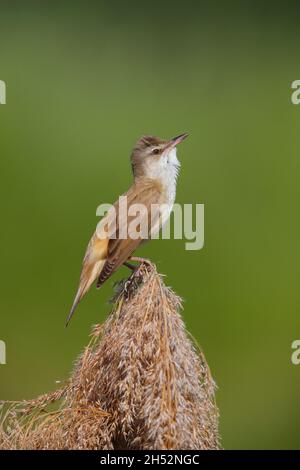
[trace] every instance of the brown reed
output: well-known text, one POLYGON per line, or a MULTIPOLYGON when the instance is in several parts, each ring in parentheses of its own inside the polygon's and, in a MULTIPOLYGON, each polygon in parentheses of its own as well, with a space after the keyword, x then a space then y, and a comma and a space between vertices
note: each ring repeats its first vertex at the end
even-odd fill
POLYGON ((0 449, 201 449, 219 449, 218 420, 218 411, 215 401, 215 385, 203 354, 188 335, 180 315, 181 299, 166 287, 154 265, 142 264, 138 270, 118 286, 112 311, 103 326, 97 324, 93 329, 90 342, 81 355, 67 384, 59 390, 42 396, 34 400, 15 403, 3 403, 0 431, 0 449))

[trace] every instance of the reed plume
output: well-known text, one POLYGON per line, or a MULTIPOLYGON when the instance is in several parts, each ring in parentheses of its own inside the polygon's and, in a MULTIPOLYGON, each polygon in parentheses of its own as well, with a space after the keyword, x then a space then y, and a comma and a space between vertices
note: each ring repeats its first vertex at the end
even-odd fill
POLYGON ((188 335, 179 312, 181 308, 181 299, 165 285, 154 265, 142 264, 138 270, 118 286, 111 313, 103 325, 97 325, 93 328, 90 342, 77 361, 72 374, 65 386, 53 393, 44 395, 35 400, 10 404, 2 403, 2 415, 0 431, 0 449, 157 449, 219 449, 218 420, 218 410, 215 403, 215 385, 203 354, 188 335))

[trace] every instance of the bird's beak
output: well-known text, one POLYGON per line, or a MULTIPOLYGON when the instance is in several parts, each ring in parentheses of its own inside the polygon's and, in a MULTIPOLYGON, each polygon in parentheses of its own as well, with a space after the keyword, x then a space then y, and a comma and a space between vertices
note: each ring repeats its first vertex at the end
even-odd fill
POLYGON ((167 147, 168 149, 173 148, 175 147, 185 139, 188 137, 188 133, 182 133, 184 134, 180 134, 180 135, 173 138, 167 143, 167 147))

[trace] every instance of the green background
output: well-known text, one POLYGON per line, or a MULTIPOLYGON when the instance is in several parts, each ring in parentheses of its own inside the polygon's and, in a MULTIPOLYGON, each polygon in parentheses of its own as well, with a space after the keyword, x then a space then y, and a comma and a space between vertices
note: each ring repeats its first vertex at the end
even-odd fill
POLYGON ((128 273, 124 267, 99 292, 93 289, 79 307, 69 329, 64 329, 64 321, 74 297, 85 247, 97 222, 96 207, 103 202, 112 202, 132 183, 129 156, 132 146, 140 135, 147 133, 169 138, 182 132, 189 132, 190 136, 178 150, 182 168, 178 184, 177 203, 205 203, 205 248, 200 251, 186 251, 183 240, 156 240, 142 248, 138 254, 150 257, 167 276, 167 281, 184 299, 184 320, 203 348, 219 388, 217 398, 220 410, 222 443, 225 448, 299 448, 299 421, 300 367, 291 364, 291 342, 300 337, 299 175, 300 171, 299 138, 300 107, 291 104, 291 82, 300 78, 299 53, 299 10, 294 2, 186 2, 113 1, 87 2, 0 2, 0 78, 7 83, 7 104, 0 107, 1 312, 0 337, 7 344, 7 365, 0 366, 1 399, 28 399, 55 388, 55 381, 66 379, 78 353, 87 342, 91 325, 106 319, 113 282, 128 273))

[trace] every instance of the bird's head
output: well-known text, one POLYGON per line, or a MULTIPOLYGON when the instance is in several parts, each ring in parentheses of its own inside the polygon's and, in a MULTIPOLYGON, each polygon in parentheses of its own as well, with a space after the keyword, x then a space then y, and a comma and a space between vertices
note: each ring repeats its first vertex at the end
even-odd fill
POLYGON ((137 142, 133 150, 131 157, 132 168, 134 177, 148 177, 154 179, 159 179, 168 173, 168 172, 177 173, 180 164, 177 158, 176 151, 176 146, 186 138, 189 134, 185 133, 169 140, 165 140, 152 136, 142 136, 137 142))

